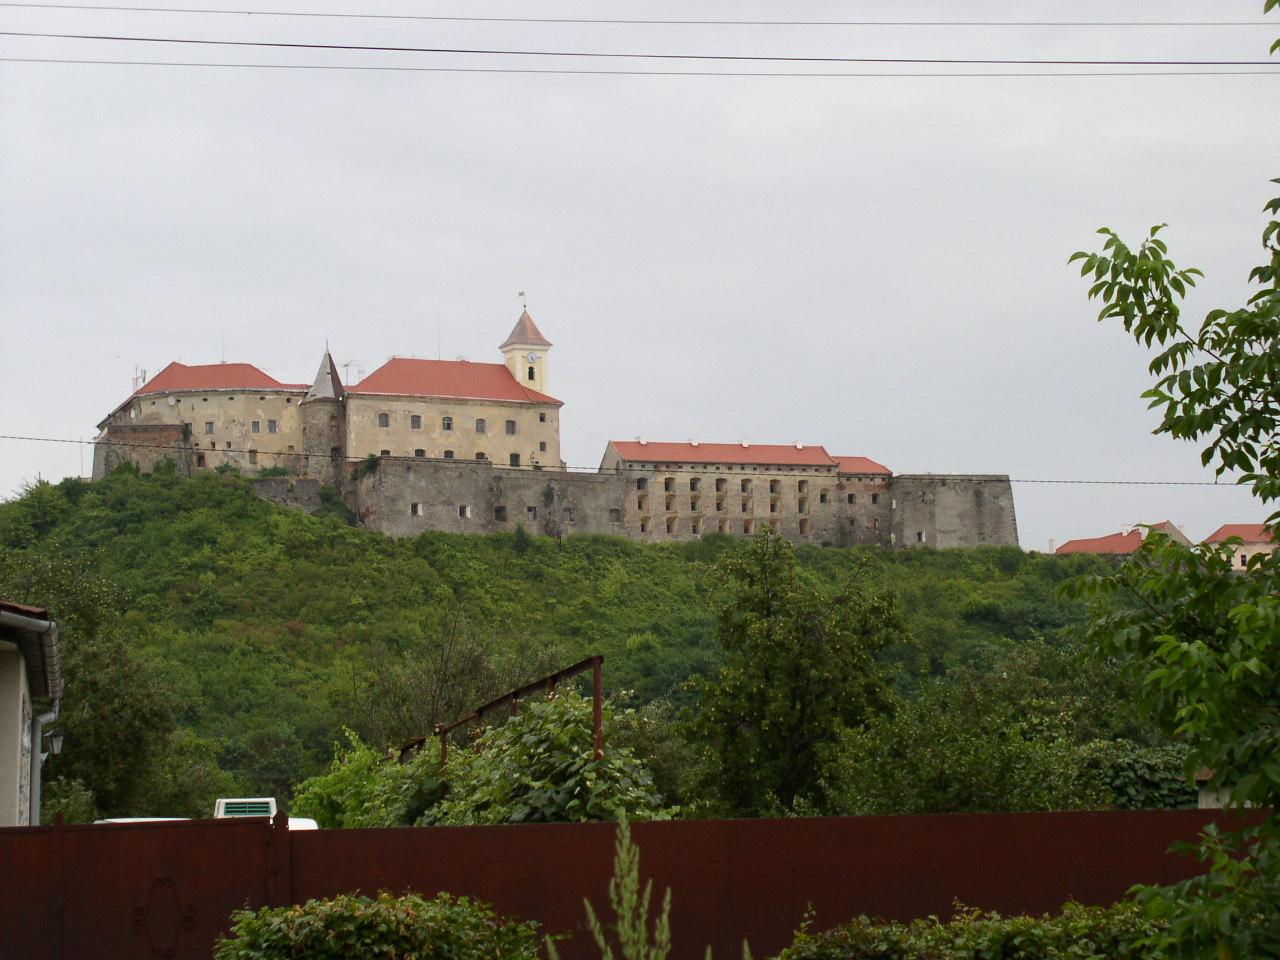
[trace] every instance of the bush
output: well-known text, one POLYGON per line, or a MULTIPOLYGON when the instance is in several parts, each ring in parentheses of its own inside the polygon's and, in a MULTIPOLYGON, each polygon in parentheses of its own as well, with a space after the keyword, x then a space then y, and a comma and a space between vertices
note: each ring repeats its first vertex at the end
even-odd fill
POLYGON ((386 958, 401 960, 536 960, 541 942, 533 922, 519 922, 496 916, 487 904, 443 893, 430 901, 414 893, 396 897, 383 890, 375 899, 348 893, 327 901, 312 900, 302 905, 235 911, 231 936, 219 939, 215 949, 215 960, 286 960, 302 956, 310 960, 386 958))
POLYGON ((1144 917, 1136 904, 1128 902, 1106 907, 1087 906, 1068 902, 1059 914, 1038 917, 1010 916, 958 906, 956 916, 946 923, 933 916, 906 924, 858 918, 846 925, 812 936, 802 927, 794 943, 777 956, 776 960, 975 960, 982 957, 1015 960, 1156 960, 1164 954, 1145 942, 1157 934, 1164 924, 1144 917))

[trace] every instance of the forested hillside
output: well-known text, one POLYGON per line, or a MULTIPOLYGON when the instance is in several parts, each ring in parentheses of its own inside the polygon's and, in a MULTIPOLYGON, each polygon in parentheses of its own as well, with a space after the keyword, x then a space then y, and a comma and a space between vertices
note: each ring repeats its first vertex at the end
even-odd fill
MULTIPOLYGON (((722 655, 715 636, 716 587, 707 572, 736 542, 717 534, 692 543, 648 545, 599 535, 556 540, 523 534, 476 537, 430 533, 406 541, 352 528, 337 517, 310 517, 259 500, 248 481, 232 473, 140 476, 123 470, 99 482, 38 483, 0 509, 0 598, 48 607, 64 624, 68 675, 66 753, 50 761, 50 778, 91 784, 98 809, 121 815, 205 803, 203 791, 233 788, 280 794, 326 766, 346 727, 377 746, 419 735, 494 695, 593 653, 604 653, 607 692, 636 706, 666 699, 673 712, 692 703, 686 680, 718 669, 722 655)), ((853 582, 895 596, 911 640, 898 640, 877 654, 908 703, 919 694, 941 698, 930 677, 979 678, 1023 649, 1055 650, 1060 629, 1081 619, 1083 610, 1055 594, 1065 577, 1112 569, 1104 558, 1042 556, 1008 548, 946 551, 800 548, 796 554, 801 580, 826 594, 853 582)))

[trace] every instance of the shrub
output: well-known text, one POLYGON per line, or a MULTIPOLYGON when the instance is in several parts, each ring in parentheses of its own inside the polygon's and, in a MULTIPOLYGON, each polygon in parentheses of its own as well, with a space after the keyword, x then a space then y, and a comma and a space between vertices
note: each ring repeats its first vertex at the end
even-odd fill
POLYGON ((497 917, 487 904, 443 893, 430 901, 412 893, 397 897, 383 890, 375 899, 352 894, 285 907, 235 911, 231 936, 219 939, 215 949, 215 960, 287 960, 291 958, 358 960, 393 958, 400 960, 536 960, 540 943, 535 924, 497 917))
POLYGON ((1156 960, 1164 954, 1144 942, 1159 932, 1163 924, 1143 916, 1137 904, 1127 902, 1107 907, 1086 906, 1069 902, 1056 914, 1038 917, 1009 916, 958 906, 956 916, 946 923, 933 916, 908 923, 875 921, 864 916, 842 926, 811 936, 803 927, 792 944, 775 960, 975 960, 980 957, 1012 960, 1156 960))

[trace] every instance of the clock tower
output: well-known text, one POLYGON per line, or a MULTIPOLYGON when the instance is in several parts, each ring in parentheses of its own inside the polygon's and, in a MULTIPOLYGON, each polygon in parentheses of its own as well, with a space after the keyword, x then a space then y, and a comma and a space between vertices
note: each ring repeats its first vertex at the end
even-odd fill
POLYGON ((504 356, 506 365, 514 378, 522 385, 540 393, 547 393, 548 385, 547 358, 551 342, 544 337, 525 309, 511 333, 500 348, 504 356))

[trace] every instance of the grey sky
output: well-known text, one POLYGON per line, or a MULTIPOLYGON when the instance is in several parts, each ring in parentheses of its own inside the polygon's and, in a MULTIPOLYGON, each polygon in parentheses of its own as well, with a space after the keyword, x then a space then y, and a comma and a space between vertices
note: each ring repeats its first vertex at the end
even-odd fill
MULTIPOLYGON (((371 371, 389 356, 438 354, 493 361, 527 294, 530 313, 553 343, 550 392, 564 401, 564 455, 572 466, 595 467, 609 439, 801 442, 878 460, 898 472, 1006 472, 1016 480, 1210 481, 1193 446, 1150 436, 1145 355, 1117 328, 1102 326, 1068 257, 1108 224, 1133 240, 1165 220, 1174 260, 1207 271, 1189 314, 1244 303, 1279 155, 1279 59, 1261 75, 1116 77, 736 77, 353 71, 0 62, 0 305, 7 361, 1 434, 70 440, 91 438, 96 422, 129 394, 135 368, 154 373, 169 362, 249 361, 285 382, 311 381, 327 340, 338 362, 371 371)), ((1262 27, 881 27, 549 25, 0 8, 3 31, 488 49, 843 57, 1265 61, 1280 18, 1262 27)), ((251 9, 450 16, 812 20, 1261 21, 1262 0, 1040 2, 799 0, 356 2, 267 0, 251 9)), ((0 36, 0 57, 243 63, 567 69, 882 72, 1190 69, 961 67, 646 61, 202 47, 0 36)), ((1218 487, 1018 484, 1014 488, 1023 547, 1109 533, 1128 522, 1174 520, 1199 539, 1224 522, 1258 522, 1263 512, 1243 491, 1218 487)), ((28 482, 86 472, 91 455, 74 444, 0 440, 0 497, 28 482)))

